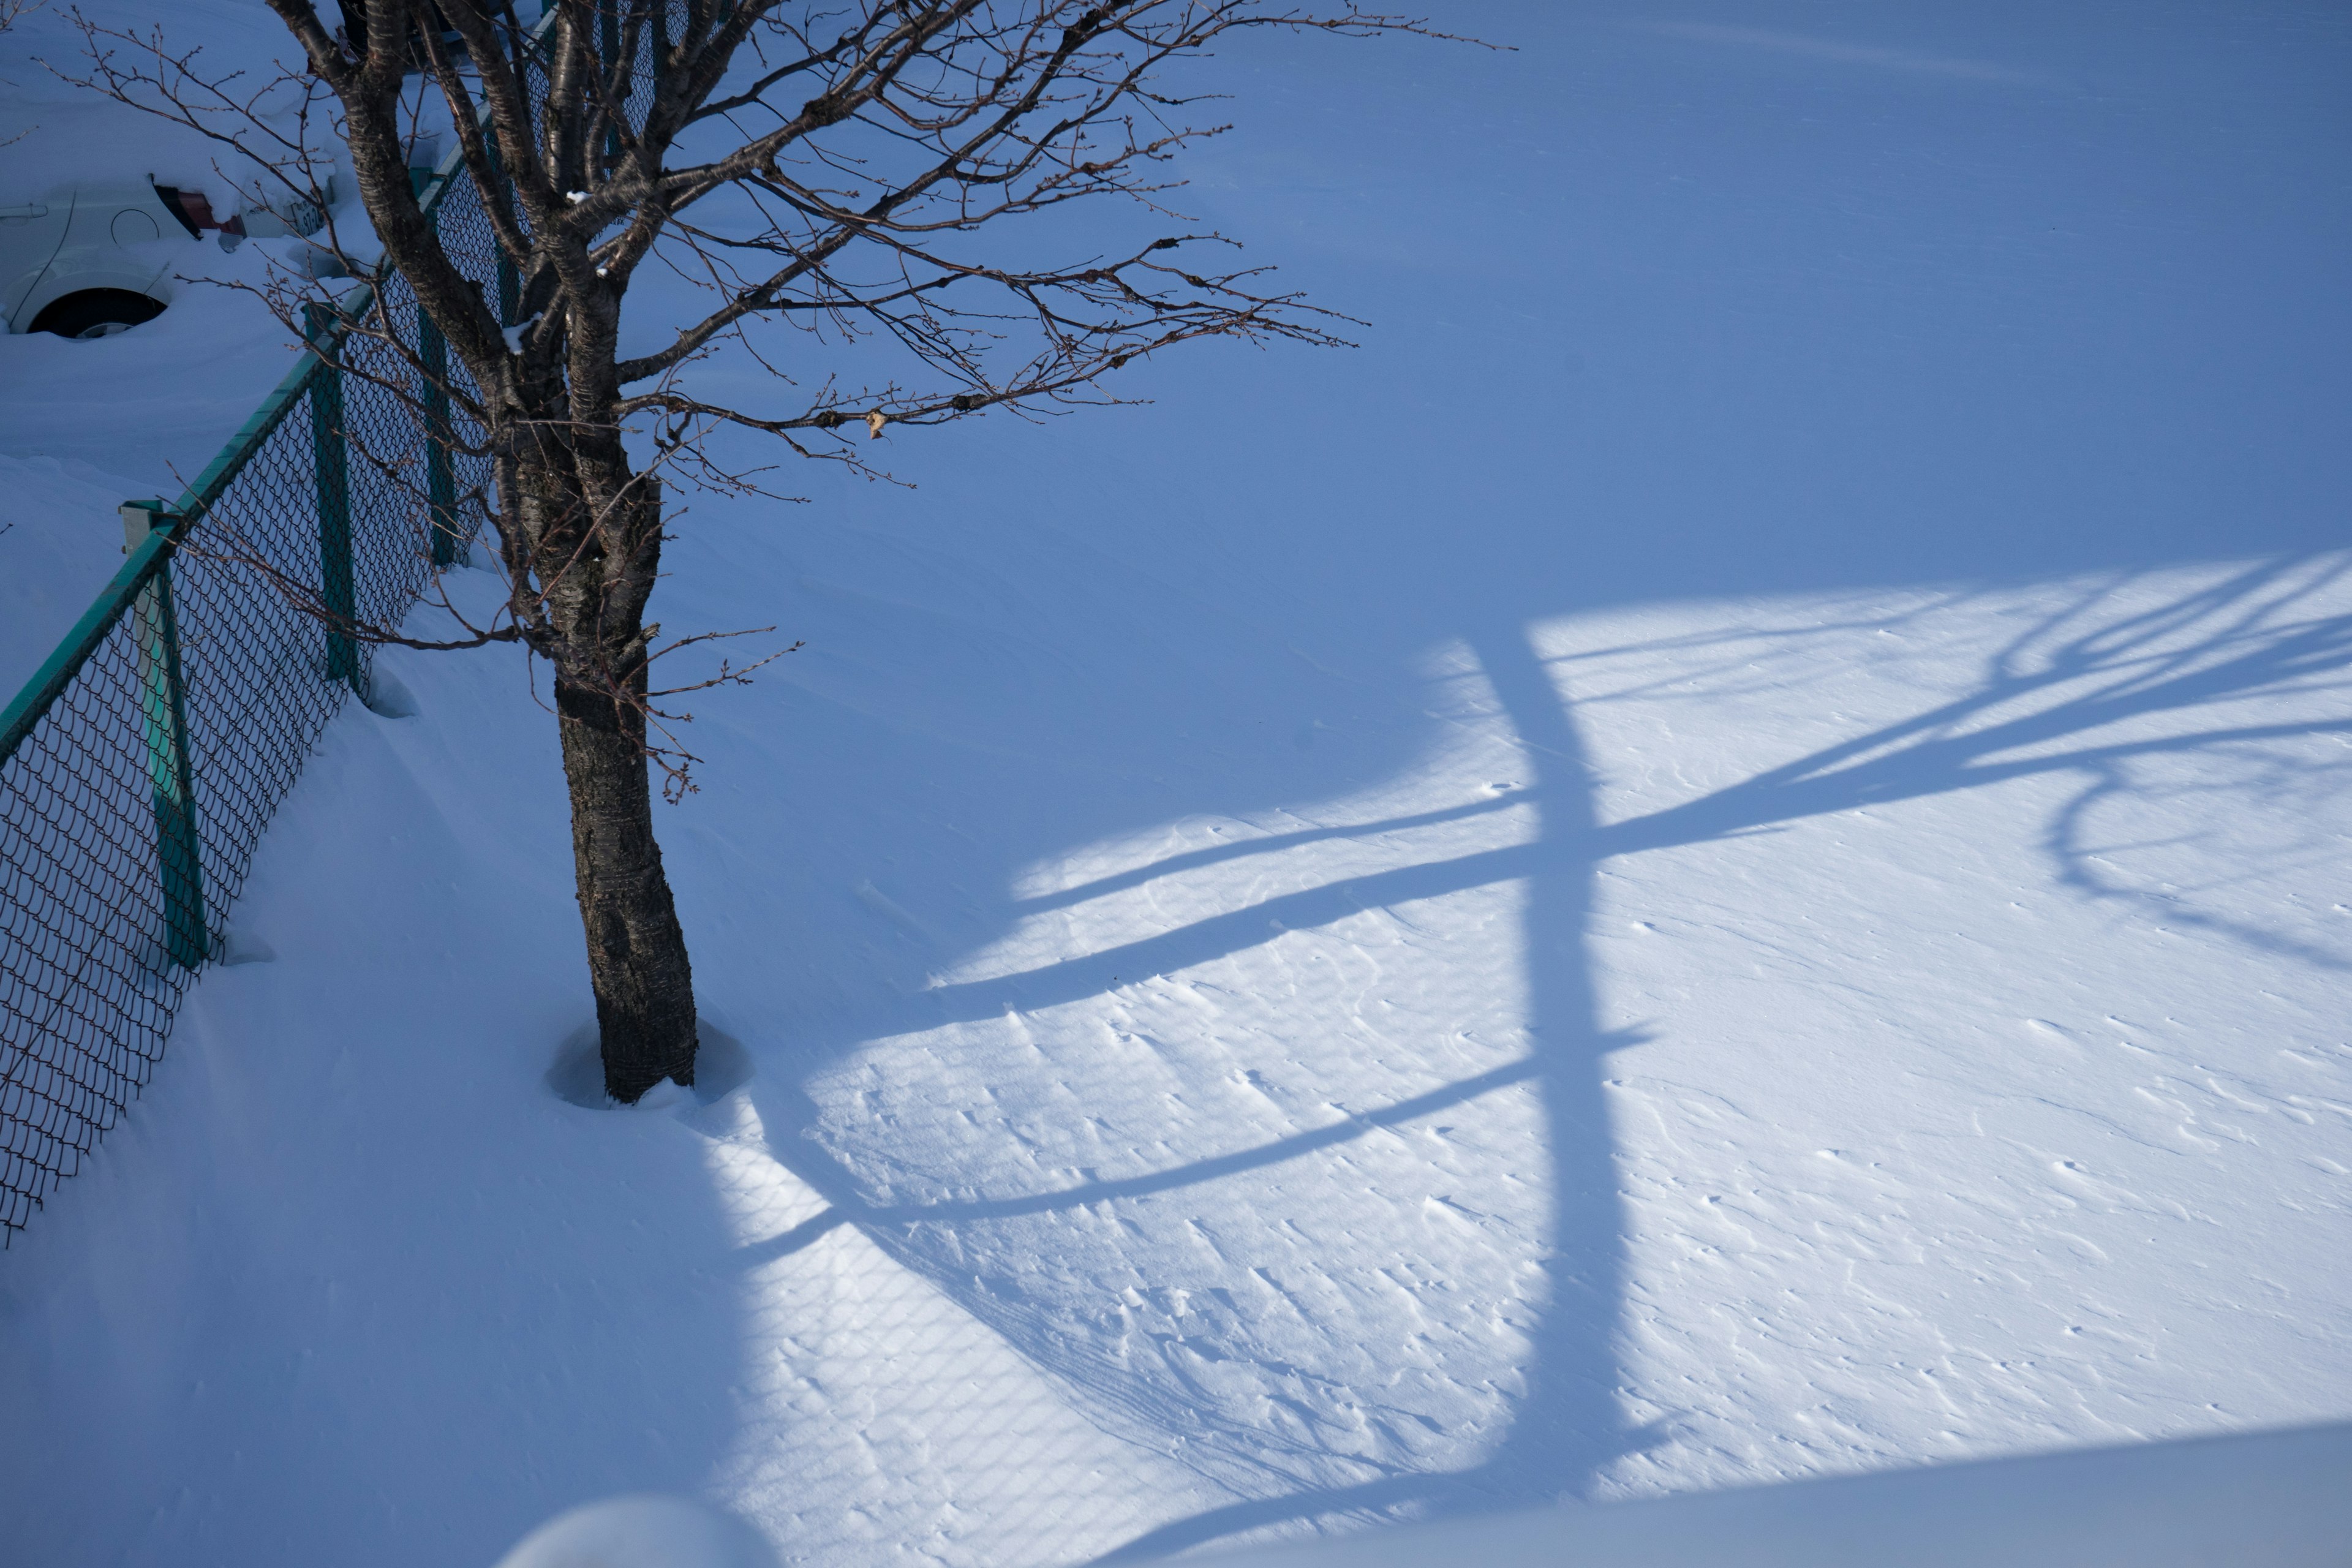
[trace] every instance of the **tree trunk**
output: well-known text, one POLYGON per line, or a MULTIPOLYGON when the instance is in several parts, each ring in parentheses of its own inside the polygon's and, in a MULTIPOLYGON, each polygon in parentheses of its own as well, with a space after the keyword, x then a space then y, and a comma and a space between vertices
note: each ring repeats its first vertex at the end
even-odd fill
POLYGON ((656 574, 661 532, 659 488, 644 476, 622 487, 627 498, 615 507, 609 552, 589 542, 550 598, 579 664, 559 658, 554 691, 571 808, 577 892, 598 1019, 606 1091, 615 1100, 631 1104, 664 1079, 692 1085, 698 1037, 689 960, 652 824, 642 610, 656 574))
POLYGON ((558 676, 555 695, 571 805, 577 889, 597 1014, 607 1093, 629 1104, 667 1077, 687 1086, 694 1081, 697 1026, 688 956, 652 826, 649 771, 641 736, 629 733, 612 698, 558 676))

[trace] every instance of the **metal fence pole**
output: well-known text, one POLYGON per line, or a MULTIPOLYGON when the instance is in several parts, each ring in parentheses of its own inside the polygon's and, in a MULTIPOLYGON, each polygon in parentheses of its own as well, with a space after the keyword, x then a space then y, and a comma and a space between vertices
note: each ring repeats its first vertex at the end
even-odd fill
MULTIPOLYGON (((450 565, 456 559, 458 542, 456 514, 454 474, 450 451, 451 428, 446 341, 420 301, 416 306, 419 358, 423 373, 422 402, 425 412, 430 558, 436 567, 450 565)), ((434 179, 432 170, 414 167, 410 172, 413 192, 421 196, 434 179)), ((439 225, 439 203, 426 208, 425 221, 437 232, 439 225)))
POLYGON ((447 566, 455 562, 459 540, 454 476, 450 447, 451 428, 450 402, 447 387, 447 349, 444 335, 420 308, 418 335, 425 383, 423 397, 426 439, 426 473, 430 516, 431 562, 436 566, 447 566))
MULTIPOLYGON (((421 305, 417 306, 419 358, 423 368, 423 399, 426 441, 426 471, 430 521, 430 559, 436 567, 447 566, 456 561, 459 541, 454 475, 450 446, 452 429, 448 382, 448 357, 446 338, 421 305)), ((437 211, 426 220, 437 226, 437 211)))
POLYGON ((320 306, 305 305, 305 331, 320 361, 309 390, 319 529, 322 606, 331 618, 327 630, 327 679, 344 682, 363 698, 357 644, 348 629, 356 620, 351 515, 351 492, 341 370, 330 356, 334 351, 329 331, 333 314, 320 306))
MULTIPOLYGON (((631 78, 622 74, 618 62, 621 46, 619 33, 620 20, 618 0, 600 0, 601 68, 614 79, 614 96, 617 105, 625 105, 630 94, 631 78)), ((621 154, 620 127, 615 124, 608 128, 604 142, 604 159, 607 174, 619 164, 621 154)))
MULTIPOLYGON (((520 278, 515 262, 499 240, 494 225, 491 231, 492 244, 496 258, 496 280, 499 324, 505 328, 520 324, 520 278)), ((494 192, 486 194, 486 202, 495 202, 499 211, 512 216, 513 207, 508 196, 508 186, 498 140, 494 131, 487 138, 488 159, 493 177, 494 192)))
MULTIPOLYGON (((139 591, 131 611, 137 648, 139 704, 145 736, 163 913, 163 945, 171 962, 191 970, 202 965, 209 946, 178 634, 168 556, 139 591)), ((126 550, 136 550, 154 530, 174 531, 183 520, 166 511, 163 500, 126 501, 119 510, 125 526, 126 550)))

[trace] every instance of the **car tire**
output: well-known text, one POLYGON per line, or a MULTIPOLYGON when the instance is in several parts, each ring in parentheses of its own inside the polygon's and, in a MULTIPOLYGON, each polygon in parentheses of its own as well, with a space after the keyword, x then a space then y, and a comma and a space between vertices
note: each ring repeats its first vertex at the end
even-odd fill
POLYGON ((92 289, 65 295, 45 306, 36 316, 27 330, 36 332, 47 331, 70 339, 92 339, 109 336, 154 318, 164 310, 163 303, 145 294, 120 289, 92 289))

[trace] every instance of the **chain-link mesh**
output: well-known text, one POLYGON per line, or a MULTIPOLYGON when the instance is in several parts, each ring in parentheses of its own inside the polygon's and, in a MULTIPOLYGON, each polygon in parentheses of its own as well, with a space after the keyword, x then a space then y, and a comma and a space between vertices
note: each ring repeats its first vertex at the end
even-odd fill
POLYGON ((373 649, 302 606, 375 626, 398 625, 436 567, 462 551, 481 524, 482 462, 461 448, 433 450, 413 387, 398 393, 360 373, 368 361, 397 358, 385 346, 353 336, 328 363, 311 357, 247 437, 232 475, 132 559, 77 639, 90 646, 0 763, 0 1226, 13 1230, 107 1130, 149 1075, 183 991, 224 940, 226 910, 239 893, 261 835, 324 727, 352 694, 367 690, 373 649))
MULTIPOLYGON (((0 742, 0 1237, 12 1235, 115 1121, 151 1074, 184 992, 225 942, 226 911, 240 892, 261 836, 327 722, 369 682, 373 649, 336 625, 397 626, 442 566, 460 558, 482 525, 491 477, 480 429, 464 412, 470 384, 395 274, 350 318, 317 323, 311 352, 157 529, 8 711, 0 742)), ((448 255, 514 324, 520 305, 519 279, 455 154, 426 198, 448 255)), ((651 53, 664 47, 676 0, 648 24, 632 4, 639 40, 626 110, 640 126, 655 89, 651 53)), ((544 93, 544 71, 531 69, 532 96, 544 93)))

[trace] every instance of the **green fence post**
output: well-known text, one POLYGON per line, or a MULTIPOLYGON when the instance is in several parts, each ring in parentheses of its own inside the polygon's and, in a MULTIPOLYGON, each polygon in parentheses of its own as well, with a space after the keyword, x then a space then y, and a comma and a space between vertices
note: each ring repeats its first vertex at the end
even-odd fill
MULTIPOLYGON (((618 0, 599 0, 602 66, 613 86, 616 100, 615 120, 624 110, 634 83, 634 72, 625 73, 620 67, 620 22, 618 0)), ((617 122, 608 127, 604 143, 605 174, 608 178, 620 161, 622 144, 617 122)))
POLYGON ((309 387, 321 569, 321 605, 330 618, 327 629, 327 679, 344 682, 363 698, 357 644, 348 629, 356 620, 347 437, 341 370, 330 356, 336 351, 330 333, 332 312, 318 305, 304 306, 305 332, 320 362, 309 387))
MULTIPOLYGON (((501 327, 519 325, 520 306, 520 280, 516 263, 499 241, 494 226, 491 237, 496 258, 499 318, 501 327)), ((511 216, 514 208, 507 195, 507 183, 497 137, 494 130, 488 137, 488 160, 493 176, 494 192, 490 199, 497 201, 500 211, 511 216)))
MULTIPOLYGON (((451 425, 446 340, 419 302, 417 306, 419 357, 423 371, 431 563, 438 568, 455 562, 458 544, 454 474, 450 448, 451 425)), ((427 216, 427 223, 438 226, 437 211, 427 216)))
POLYGON ((436 566, 447 566, 456 561, 458 542, 454 476, 450 449, 450 403, 447 386, 447 351, 444 335, 419 308, 419 355, 425 370, 424 403, 426 440, 426 472, 430 515, 431 562, 436 566))
MULTIPOLYGON (((191 970, 200 967, 209 948, 182 668, 168 555, 138 591, 130 616, 138 648, 138 686, 157 840, 166 952, 171 962, 191 970)), ((176 530, 182 520, 165 511, 163 500, 126 501, 119 510, 125 525, 126 550, 137 549, 155 529, 176 530)))

